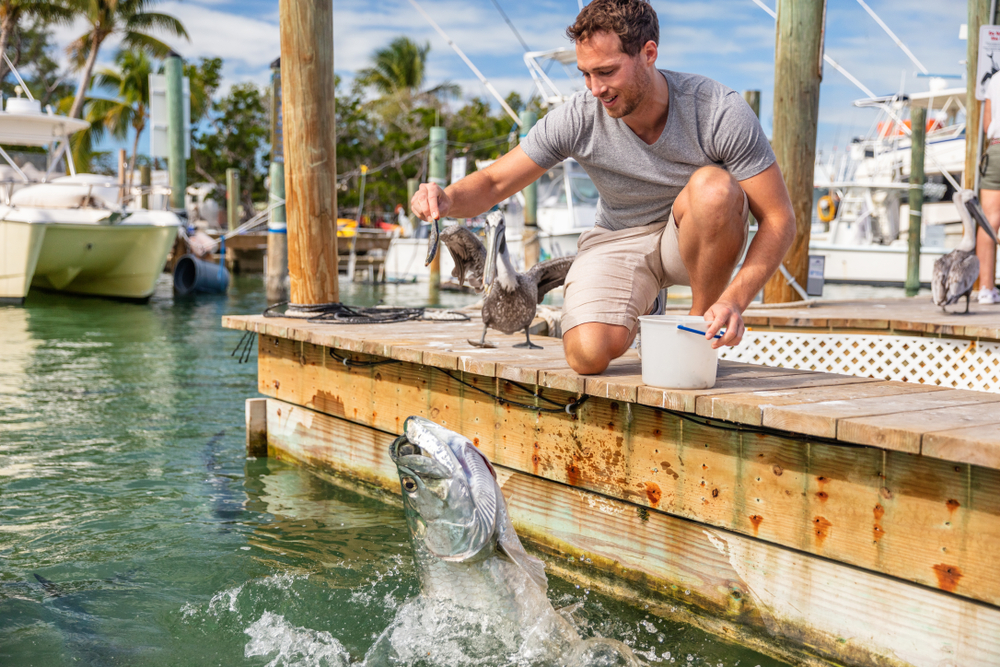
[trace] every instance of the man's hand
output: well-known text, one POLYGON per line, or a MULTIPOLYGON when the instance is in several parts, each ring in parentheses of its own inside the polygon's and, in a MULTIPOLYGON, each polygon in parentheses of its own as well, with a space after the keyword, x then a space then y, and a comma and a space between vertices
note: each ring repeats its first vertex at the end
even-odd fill
POLYGON ((452 200, 439 185, 431 183, 422 183, 411 200, 411 211, 419 218, 426 221, 437 220, 447 215, 452 206, 452 200))
POLYGON ((741 342, 745 329, 740 310, 736 304, 719 301, 712 305, 704 314, 704 318, 707 324, 706 331, 706 338, 712 341, 712 348, 716 349, 723 346, 735 346, 741 342), (713 339, 722 329, 726 329, 720 339, 713 339))

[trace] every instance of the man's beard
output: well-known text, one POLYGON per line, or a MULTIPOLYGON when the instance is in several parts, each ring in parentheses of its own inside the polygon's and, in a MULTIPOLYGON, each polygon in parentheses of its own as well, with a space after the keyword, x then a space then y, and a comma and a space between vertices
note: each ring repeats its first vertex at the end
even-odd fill
POLYGON ((642 103, 646 96, 646 94, 651 87, 650 82, 644 71, 638 69, 630 82, 628 87, 620 90, 618 94, 620 98, 621 106, 615 109, 604 108, 611 118, 621 118, 630 114, 642 103))

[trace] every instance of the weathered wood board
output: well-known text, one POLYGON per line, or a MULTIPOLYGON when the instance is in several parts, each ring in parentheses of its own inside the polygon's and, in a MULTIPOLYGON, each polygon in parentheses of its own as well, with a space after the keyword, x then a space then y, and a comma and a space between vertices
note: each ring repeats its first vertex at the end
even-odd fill
MULTIPOLYGON (((998 608, 741 535, 732 531, 711 527, 498 465, 498 476, 520 537, 549 554, 550 569, 626 598, 640 593, 654 612, 677 615, 711 631, 804 664, 816 664, 810 654, 835 662, 876 667, 1000 664, 1000 612, 998 608), (565 565, 584 561, 586 568, 565 565)), ((269 398, 267 405, 268 454, 398 492, 398 477, 387 453, 392 434, 269 398)), ((825 456, 842 471, 816 485, 839 494, 851 483, 859 491, 871 465, 851 460, 845 447, 835 447, 825 456)), ((927 491, 918 480, 933 471, 920 467, 930 460, 903 454, 865 450, 874 455, 908 458, 912 467, 887 506, 914 501, 918 511, 934 512, 931 503, 904 490, 927 491)), ((791 470, 809 456, 774 444, 757 444, 751 453, 769 458, 757 467, 780 482, 788 473, 775 476, 775 467, 783 464, 791 470)), ((1000 493, 995 479, 977 479, 972 494, 996 507, 1000 493)), ((707 471, 703 474, 716 489, 722 482, 707 471)), ((696 460, 719 460, 720 446, 711 447, 717 454, 696 460)), ((834 493, 823 502, 837 502, 834 493)), ((836 529, 826 539, 836 539, 836 529)))
MULTIPOLYGON (((1000 509, 972 492, 972 466, 906 454, 892 455, 881 449, 855 447, 744 428, 619 400, 590 396, 575 417, 558 408, 577 399, 574 393, 408 362, 349 368, 322 346, 266 336, 260 340, 259 389, 263 394, 389 433, 400 433, 407 415, 424 415, 468 436, 496 462, 513 469, 785 546, 994 604, 1000 603, 1000 583, 993 554, 1000 550, 1000 509), (552 412, 532 411, 523 405, 544 407, 552 412), (973 534, 960 527, 974 524, 980 527, 973 534)), ((735 364, 725 371, 747 382, 830 381, 829 390, 893 384, 860 381, 845 384, 842 377, 802 372, 769 376, 766 370, 735 364)), ((608 381, 585 377, 585 383, 614 382, 600 387, 614 396, 632 397, 620 375, 608 381)), ((913 398, 945 394, 952 397, 989 395, 951 390, 927 391, 919 387, 913 398)), ((1000 485, 1000 471, 976 468, 976 476, 1000 485)), ((334 349, 333 354, 362 362, 373 357, 334 349)), ((876 405, 900 395, 890 394, 868 402, 876 405)), ((697 401, 721 395, 712 393, 696 395, 697 401)))

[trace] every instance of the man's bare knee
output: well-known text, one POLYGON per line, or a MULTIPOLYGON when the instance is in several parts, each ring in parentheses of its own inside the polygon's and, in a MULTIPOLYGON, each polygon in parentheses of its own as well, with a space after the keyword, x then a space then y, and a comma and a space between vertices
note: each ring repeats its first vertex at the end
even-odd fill
POLYGON ((566 331, 563 338, 564 350, 567 361, 574 371, 583 375, 591 375, 603 372, 614 358, 621 356, 628 343, 629 331, 626 327, 599 323, 585 323, 566 331))

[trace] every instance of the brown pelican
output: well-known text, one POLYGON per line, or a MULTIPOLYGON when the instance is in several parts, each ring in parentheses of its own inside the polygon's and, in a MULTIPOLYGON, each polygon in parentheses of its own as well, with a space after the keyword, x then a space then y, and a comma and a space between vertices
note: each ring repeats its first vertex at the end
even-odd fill
POLYGON ((477 236, 469 230, 460 226, 449 227, 440 234, 440 240, 448 249, 455 263, 454 277, 462 284, 466 281, 473 287, 486 289, 482 311, 484 326, 481 341, 467 341, 476 347, 495 347, 485 340, 487 329, 491 328, 510 334, 523 329, 527 341, 513 346, 519 348, 542 349, 531 343, 528 329, 534 318, 537 306, 551 289, 562 285, 573 260, 572 256, 548 260, 535 265, 524 274, 519 274, 514 267, 506 246, 504 217, 500 211, 488 213, 486 230, 487 240, 485 248, 477 236))
POLYGON ((996 235, 986 220, 974 191, 970 190, 962 190, 954 193, 953 198, 963 224, 963 234, 962 241, 954 250, 935 261, 932 276, 932 300, 946 312, 945 306, 955 304, 964 296, 966 300, 966 308, 964 313, 968 313, 972 288, 979 274, 979 261, 975 253, 977 225, 985 231, 994 242, 998 242, 996 235))

